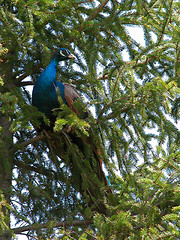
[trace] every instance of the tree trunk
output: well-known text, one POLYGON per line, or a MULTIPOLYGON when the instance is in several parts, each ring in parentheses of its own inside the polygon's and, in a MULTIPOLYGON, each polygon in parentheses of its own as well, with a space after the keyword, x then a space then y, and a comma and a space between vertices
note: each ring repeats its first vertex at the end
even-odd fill
MULTIPOLYGON (((12 138, 12 134, 9 129, 10 125, 10 121, 8 121, 7 117, 3 115, 0 115, 0 126, 2 130, 0 128, 0 138, 1 136, 0 143, 0 191, 4 196, 7 203, 10 204, 11 188, 12 173, 13 155, 11 154, 12 142, 13 142, 12 138)), ((5 216, 5 221, 7 226, 10 227, 10 211, 6 209, 8 208, 3 207, 1 210, 5 216)), ((11 239, 11 235, 6 232, 7 233, 0 232, 0 240, 9 240, 11 239)))

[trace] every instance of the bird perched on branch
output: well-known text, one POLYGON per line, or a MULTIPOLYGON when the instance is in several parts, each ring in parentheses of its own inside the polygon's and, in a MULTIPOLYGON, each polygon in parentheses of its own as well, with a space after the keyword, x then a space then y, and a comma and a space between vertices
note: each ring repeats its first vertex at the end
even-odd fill
MULTIPOLYGON (((76 134, 73 130, 66 132, 61 131, 58 136, 52 134, 53 142, 53 147, 57 155, 62 159, 67 159, 67 155, 70 160, 68 162, 72 175, 72 181, 73 187, 81 193, 86 198, 89 205, 98 211, 105 213, 105 206, 100 200, 104 197, 104 193, 101 189, 108 189, 107 193, 110 188, 102 168, 102 150, 98 141, 97 135, 90 127, 88 136, 84 135, 80 136, 76 134)), ((88 114, 87 110, 85 110, 78 92, 70 85, 56 80, 56 69, 59 62, 70 59, 75 59, 75 57, 68 49, 60 48, 53 56, 50 63, 35 82, 32 95, 32 104, 50 120, 50 127, 46 126, 44 122, 41 119, 41 129, 49 129, 52 133, 57 116, 54 115, 54 109, 60 109, 62 103, 68 106, 80 118, 86 118, 88 114), (63 100, 59 102, 58 96, 63 100)))

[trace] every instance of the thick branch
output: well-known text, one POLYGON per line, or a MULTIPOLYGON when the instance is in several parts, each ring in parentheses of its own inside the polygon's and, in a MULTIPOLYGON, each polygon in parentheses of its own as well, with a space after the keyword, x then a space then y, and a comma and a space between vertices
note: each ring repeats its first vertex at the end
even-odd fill
POLYGON ((42 140, 46 138, 46 136, 44 135, 37 135, 37 136, 21 143, 19 143, 15 144, 13 148, 10 150, 13 152, 22 148, 24 148, 28 146, 30 144, 32 144, 40 140, 42 140))
POLYGON ((30 144, 33 144, 39 141, 40 140, 42 140, 46 138, 48 136, 42 135, 37 135, 37 136, 21 143, 18 143, 13 146, 13 148, 11 148, 10 152, 13 153, 14 153, 18 150, 22 149, 26 147, 30 144))
MULTIPOLYGON (((83 226, 93 224, 92 220, 86 220, 82 221, 78 220, 77 220, 70 222, 68 221, 52 223, 52 228, 62 227, 75 226, 83 226)), ((22 227, 15 228, 11 229, 15 234, 19 234, 26 231, 30 231, 44 228, 47 228, 51 225, 48 223, 44 223, 42 224, 34 224, 22 227)))
POLYGON ((29 85, 34 85, 34 82, 32 81, 25 81, 18 83, 18 86, 21 87, 29 85))
POLYGON ((29 145, 30 144, 32 144, 36 142, 45 138, 47 137, 44 135, 37 135, 37 136, 28 140, 23 142, 23 143, 20 144, 20 146, 25 147, 29 145))
POLYGON ((31 74, 32 74, 38 71, 42 65, 40 62, 39 64, 38 64, 34 67, 32 72, 30 73, 31 72, 26 72, 17 78, 15 84, 17 86, 21 86, 22 82, 21 81, 27 77, 31 74))

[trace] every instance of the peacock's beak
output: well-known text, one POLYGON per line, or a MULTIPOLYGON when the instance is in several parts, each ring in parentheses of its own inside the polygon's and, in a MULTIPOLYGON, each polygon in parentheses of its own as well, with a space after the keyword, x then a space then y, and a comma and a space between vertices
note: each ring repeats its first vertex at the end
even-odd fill
POLYGON ((71 54, 67 56, 69 57, 67 58, 72 59, 76 59, 76 57, 72 54, 71 54))

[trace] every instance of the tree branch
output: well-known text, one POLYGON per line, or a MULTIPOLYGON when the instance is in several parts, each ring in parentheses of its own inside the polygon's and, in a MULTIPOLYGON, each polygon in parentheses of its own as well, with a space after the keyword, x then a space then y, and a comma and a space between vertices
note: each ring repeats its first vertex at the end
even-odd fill
POLYGON ((21 87, 29 85, 34 85, 34 82, 32 81, 26 81, 18 83, 18 86, 21 87))
POLYGON ((45 138, 46 138, 46 136, 41 134, 42 135, 38 135, 35 137, 23 142, 24 143, 19 144, 23 147, 25 147, 29 145, 29 144, 33 144, 34 143, 45 138))
POLYGON ((21 143, 19 143, 15 144, 13 148, 9 151, 14 152, 15 152, 15 151, 20 149, 23 148, 27 147, 29 144, 32 144, 40 140, 42 140, 46 138, 48 136, 42 135, 37 135, 37 136, 21 143))
POLYGON ((107 3, 109 0, 105 0, 97 9, 94 13, 94 14, 91 15, 88 20, 92 20, 93 19, 97 16, 102 9, 107 3))
POLYGON ((31 74, 32 74, 38 71, 42 65, 42 63, 37 64, 35 67, 34 67, 32 72, 26 72, 18 77, 15 82, 16 87, 17 86, 21 86, 22 82, 21 81, 27 77, 31 74))
POLYGON ((78 220, 75 220, 71 222, 67 221, 52 223, 52 226, 51 225, 48 221, 48 223, 36 224, 34 224, 22 227, 14 228, 10 229, 16 234, 19 234, 26 231, 38 230, 44 228, 49 228, 50 225, 52 228, 62 227, 77 226, 83 226, 93 224, 93 221, 91 220, 86 220, 82 221, 78 220))
MULTIPOLYGON (((87 22, 94 19, 99 13, 107 3, 109 0, 105 0, 96 10, 88 19, 83 22, 79 29, 80 34, 84 29, 86 21, 87 22)), ((75 37, 70 37, 69 42, 72 42, 74 38, 75 37)))

